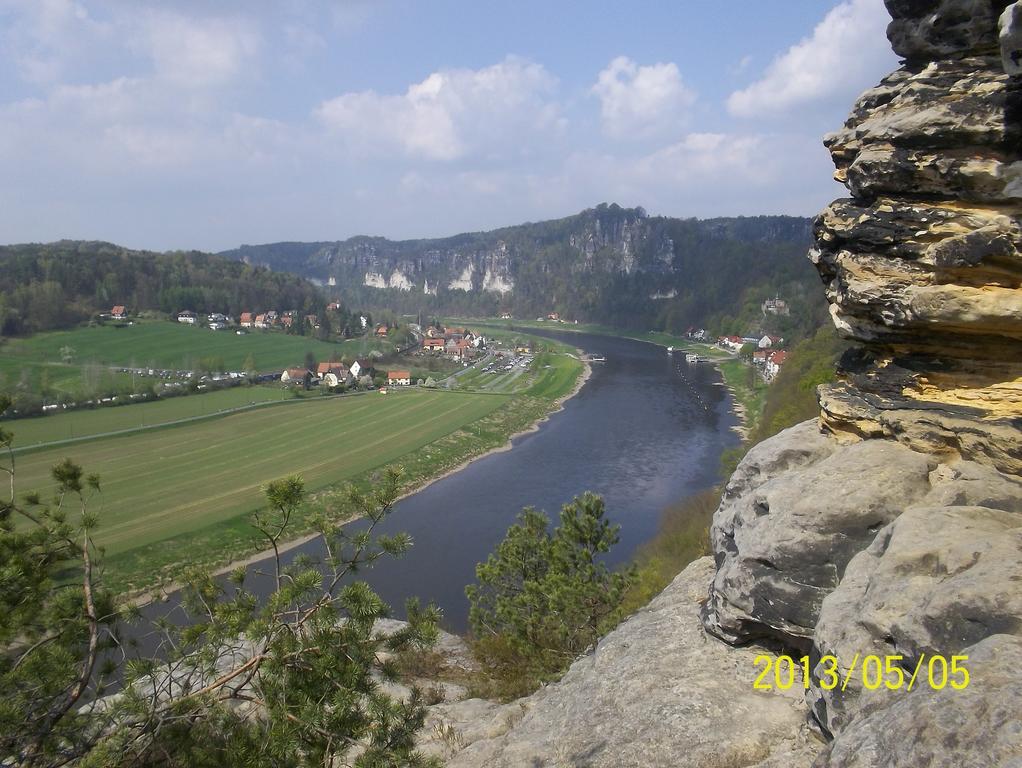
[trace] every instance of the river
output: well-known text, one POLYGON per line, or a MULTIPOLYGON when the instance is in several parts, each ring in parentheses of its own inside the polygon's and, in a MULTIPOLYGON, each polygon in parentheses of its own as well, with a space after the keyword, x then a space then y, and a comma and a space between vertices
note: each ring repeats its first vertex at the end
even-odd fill
MULTIPOLYGON (((536 506, 555 520, 561 506, 588 489, 604 497, 609 518, 621 526, 620 542, 607 558, 611 566, 629 560, 640 545, 654 536, 663 510, 687 496, 717 483, 720 453, 739 443, 729 397, 716 370, 708 364, 687 364, 683 354, 669 356, 662 347, 627 339, 574 333, 539 332, 571 344, 588 353, 606 356, 606 362, 594 363, 590 380, 537 430, 514 438, 512 450, 490 454, 397 503, 391 515, 377 527, 377 533, 409 532, 415 544, 401 559, 383 558, 361 574, 401 618, 406 597, 436 602, 444 612, 443 627, 455 632, 466 630, 468 605, 463 588, 474 580, 474 567, 492 552, 523 507, 536 506)), ((319 557, 323 546, 315 539, 290 552, 287 560, 300 552, 319 557)), ((366 524, 359 521, 349 524, 355 530, 366 524)))

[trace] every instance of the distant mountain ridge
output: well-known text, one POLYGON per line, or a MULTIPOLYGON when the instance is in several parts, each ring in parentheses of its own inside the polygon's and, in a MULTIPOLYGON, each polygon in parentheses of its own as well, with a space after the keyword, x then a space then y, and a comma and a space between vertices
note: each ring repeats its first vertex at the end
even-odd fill
POLYGON ((249 245, 222 252, 222 256, 293 273, 327 284, 341 298, 363 304, 374 303, 405 311, 478 312, 492 314, 503 310, 524 317, 556 311, 563 316, 628 325, 646 324, 671 313, 679 321, 698 320, 740 300, 745 289, 766 281, 777 289, 790 283, 815 288, 818 281, 804 256, 811 242, 811 219, 787 216, 766 216, 704 219, 681 219, 647 215, 643 209, 603 204, 569 217, 435 239, 394 241, 381 237, 356 236, 343 241, 249 245))

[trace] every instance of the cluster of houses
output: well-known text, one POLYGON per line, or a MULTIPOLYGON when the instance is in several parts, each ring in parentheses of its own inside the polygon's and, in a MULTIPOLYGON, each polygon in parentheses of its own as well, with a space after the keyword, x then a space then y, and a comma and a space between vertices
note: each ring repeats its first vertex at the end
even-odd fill
POLYGON ((735 335, 718 337, 717 341, 717 345, 723 348, 736 353, 743 347, 748 344, 755 346, 759 350, 769 349, 782 345, 784 338, 768 334, 759 337, 742 337, 735 335))
POLYGON ((570 320, 562 319, 558 312, 552 312, 543 317, 537 317, 535 322, 543 322, 548 321, 552 322, 565 323, 579 324, 578 319, 570 320))
MULTIPOLYGON (((303 367, 296 367, 287 369, 281 373, 280 380, 283 384, 299 384, 312 386, 321 384, 333 388, 343 385, 350 386, 364 376, 373 376, 376 372, 371 361, 366 359, 356 359, 349 366, 339 362, 326 362, 318 364, 316 371, 312 371, 303 367)), ((412 384, 411 371, 395 369, 385 372, 388 386, 408 386, 412 384)))
POLYGON ((769 334, 765 334, 760 337, 740 337, 735 335, 718 337, 717 345, 736 354, 747 345, 755 346, 752 355, 752 362, 763 371, 764 378, 769 380, 776 376, 788 355, 787 351, 775 349, 785 341, 782 337, 769 334))
POLYGON ((465 328, 444 328, 440 329, 430 326, 425 330, 421 345, 422 352, 446 356, 453 360, 467 361, 474 359, 485 346, 485 338, 465 328))
MULTIPOLYGON (((267 329, 278 327, 283 328, 292 328, 299 319, 299 313, 294 310, 286 311, 279 313, 273 309, 262 313, 242 312, 239 319, 240 328, 267 329)), ((319 319, 316 314, 304 315, 305 324, 314 329, 319 328, 319 319)))

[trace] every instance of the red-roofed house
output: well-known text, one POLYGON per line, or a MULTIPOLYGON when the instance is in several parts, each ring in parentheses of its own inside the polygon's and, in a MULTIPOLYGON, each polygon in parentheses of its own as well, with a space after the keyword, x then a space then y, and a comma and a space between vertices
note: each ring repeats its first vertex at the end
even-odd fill
POLYGON ((445 341, 441 338, 425 338, 422 343, 422 347, 424 350, 442 352, 445 347, 445 341))
POLYGON ((111 317, 114 319, 123 319, 127 316, 126 307, 122 305, 117 305, 112 308, 111 313, 111 317))
POLYGON ((788 352, 781 350, 770 353, 767 359, 765 372, 767 376, 771 378, 777 375, 781 367, 786 361, 788 356, 788 352))
POLYGON ((239 323, 241 327, 248 328, 252 327, 254 322, 253 313, 249 312, 242 312, 240 316, 239 323))
POLYGON ((410 371, 404 370, 391 370, 387 372, 387 377, 388 385, 395 386, 407 386, 411 384, 411 376, 410 371))
POLYGON ((348 371, 341 363, 322 362, 318 364, 316 373, 328 387, 337 387, 341 382, 347 378, 348 371))
POLYGON ((315 378, 314 374, 305 368, 299 367, 286 369, 282 374, 280 378, 281 382, 286 384, 291 383, 304 383, 306 377, 315 378))

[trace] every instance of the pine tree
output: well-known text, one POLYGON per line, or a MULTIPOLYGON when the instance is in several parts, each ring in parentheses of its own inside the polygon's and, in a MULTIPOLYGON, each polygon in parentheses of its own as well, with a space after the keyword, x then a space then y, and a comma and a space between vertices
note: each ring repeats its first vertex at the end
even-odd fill
POLYGON ((533 685, 556 676, 619 620, 623 595, 634 579, 634 569, 613 573, 601 559, 619 540, 619 527, 606 521, 604 501, 598 496, 588 492, 562 507, 559 524, 551 534, 549 518, 532 508, 525 508, 493 555, 476 567, 477 583, 465 589, 471 605, 469 617, 479 654, 494 668, 498 676, 504 671, 530 678, 533 685))
MULTIPOLYGON (((425 720, 423 697, 415 688, 406 700, 393 700, 382 691, 377 680, 395 680, 394 653, 409 647, 428 648, 437 637, 438 610, 409 603, 407 628, 385 638, 374 630, 375 622, 389 613, 386 604, 355 573, 382 557, 401 555, 412 543, 407 535, 373 537, 373 531, 391 510, 398 494, 400 473, 389 470, 372 491, 348 490, 346 511, 367 518, 368 525, 352 535, 319 518, 327 555, 321 563, 303 556, 286 565, 279 554, 306 494, 301 477, 272 481, 266 488, 267 508, 252 518, 271 552, 272 594, 262 600, 247 586, 244 568, 223 579, 195 567, 181 573, 184 622, 153 620, 148 633, 163 639, 152 653, 139 657, 121 641, 121 623, 144 623, 139 610, 129 605, 118 609, 101 585, 99 555, 91 537, 99 522, 89 505, 100 492, 100 481, 67 459, 52 470, 59 491, 50 503, 30 493, 23 504, 16 498, 11 434, 0 431, 0 446, 9 457, 0 467, 11 479, 9 496, 0 501, 0 757, 0 765, 53 768, 74 762, 84 768, 145 766, 231 768, 275 768, 351 764, 355 766, 423 766, 435 764, 415 752, 413 739, 425 720), (103 698, 112 679, 124 685, 118 696, 103 698)), ((0 414, 10 403, 0 400, 0 414)))

